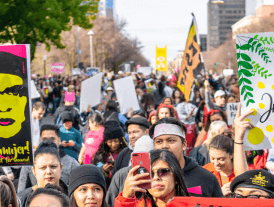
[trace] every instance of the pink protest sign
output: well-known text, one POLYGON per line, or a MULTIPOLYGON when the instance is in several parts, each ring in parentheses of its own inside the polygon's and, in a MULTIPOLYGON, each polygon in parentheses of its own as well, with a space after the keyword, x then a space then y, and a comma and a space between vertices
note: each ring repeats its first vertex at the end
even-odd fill
POLYGON ((65 92, 65 101, 70 102, 74 102, 75 100, 75 93, 73 92, 65 92))
POLYGON ((66 64, 62 63, 52 63, 51 68, 51 72, 62 73, 64 72, 64 68, 65 66, 64 65, 66 64))
POLYGON ((139 69, 141 66, 142 65, 137 65, 137 69, 139 69))

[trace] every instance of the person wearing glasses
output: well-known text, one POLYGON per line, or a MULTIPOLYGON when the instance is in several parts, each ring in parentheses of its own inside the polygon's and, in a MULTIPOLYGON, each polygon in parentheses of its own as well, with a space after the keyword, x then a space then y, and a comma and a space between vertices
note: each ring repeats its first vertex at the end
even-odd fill
POLYGON ((122 191, 116 199, 114 206, 119 207, 124 207, 137 206, 141 207, 148 206, 165 206, 166 203, 173 202, 172 199, 175 196, 189 196, 186 185, 184 181, 184 178, 181 172, 180 164, 172 152, 165 150, 150 150, 151 166, 151 180, 147 180, 141 179, 149 175, 149 173, 138 174, 134 176, 134 172, 137 171, 140 166, 136 166, 130 170, 128 175, 125 181, 123 192, 122 191), (143 189, 137 186, 145 183, 151 183, 152 188, 147 190, 143 189))
POLYGON ((273 199, 274 197, 274 175, 273 175, 265 170, 261 169, 262 170, 251 170, 244 173, 236 177, 232 182, 230 186, 233 198, 243 198, 264 199, 273 199))

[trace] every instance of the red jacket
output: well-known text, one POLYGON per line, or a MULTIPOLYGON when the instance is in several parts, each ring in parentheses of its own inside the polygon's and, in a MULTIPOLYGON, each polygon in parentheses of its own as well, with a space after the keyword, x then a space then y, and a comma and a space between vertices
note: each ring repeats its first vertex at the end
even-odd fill
MULTIPOLYGON (((221 176, 219 172, 217 171, 212 163, 209 163, 204 166, 202 167, 206 169, 215 175, 221 187, 222 187, 221 176)), ((232 182, 234 179, 235 178, 234 169, 233 169, 231 174, 229 176, 229 182, 232 182)))
MULTIPOLYGON (((137 200, 135 196, 133 197, 135 198, 124 198, 122 195, 122 191, 115 200, 114 207, 145 207, 145 201, 143 197, 141 200, 137 200)), ((181 204, 182 198, 181 196, 180 199, 176 200, 178 199, 174 197, 170 202, 165 205, 167 207, 186 207, 186 205, 183 205, 181 204)), ((152 207, 152 204, 149 198, 148 200, 147 198, 146 203, 146 207, 152 207)))

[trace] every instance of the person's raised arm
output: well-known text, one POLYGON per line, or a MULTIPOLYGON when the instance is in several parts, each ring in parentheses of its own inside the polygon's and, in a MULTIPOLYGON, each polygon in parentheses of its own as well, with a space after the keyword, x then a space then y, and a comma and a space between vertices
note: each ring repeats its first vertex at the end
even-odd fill
POLYGON ((205 88, 205 103, 208 110, 215 108, 214 107, 214 103, 212 103, 210 95, 209 90, 210 85, 208 80, 205 80, 204 84, 205 88))
POLYGON ((234 170, 235 176, 237 176, 247 171, 248 171, 248 167, 243 142, 246 129, 252 129, 254 126, 251 122, 247 121, 245 121, 246 117, 252 113, 253 113, 253 111, 249 111, 244 113, 241 115, 240 116, 241 110, 241 104, 239 104, 239 105, 236 117, 234 121, 235 129, 234 151, 234 170))

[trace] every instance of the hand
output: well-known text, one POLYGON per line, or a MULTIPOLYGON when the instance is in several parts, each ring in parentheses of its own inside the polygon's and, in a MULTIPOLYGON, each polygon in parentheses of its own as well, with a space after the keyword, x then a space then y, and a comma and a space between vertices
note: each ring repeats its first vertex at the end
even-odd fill
POLYGON ((133 108, 130 108, 127 115, 128 117, 132 117, 133 113, 133 108))
POLYGON ((256 127, 250 122, 245 120, 247 116, 253 113, 253 111, 250 111, 246 112, 242 115, 240 115, 241 109, 241 105, 239 102, 238 110, 234 121, 235 129, 235 142, 239 143, 243 143, 244 137, 244 136, 246 129, 253 129, 251 128, 256 127))
POLYGON ((226 197, 232 193, 230 190, 230 186, 231 182, 224 184, 221 189, 222 189, 223 195, 226 197))
POLYGON ((199 122, 198 125, 199 127, 203 127, 203 123, 201 122, 199 122))
POLYGON ((69 140, 68 146, 73 147, 75 146, 75 142, 73 140, 69 140))
POLYGON ((63 147, 68 147, 69 145, 66 141, 62 141, 61 144, 63 147))
POLYGON ((210 85, 208 80, 205 80, 204 83, 205 88, 208 88, 210 85))
POLYGON ((190 118, 190 115, 189 115, 184 119, 187 120, 190 118))
POLYGON ((113 165, 111 164, 106 163, 106 164, 103 165, 102 168, 105 172, 108 172, 112 170, 113 169, 113 165))
POLYGON ((92 106, 90 105, 88 105, 88 107, 86 111, 88 113, 90 113, 92 109, 92 106))
POLYGON ((7 176, 12 182, 14 179, 14 175, 11 171, 11 173, 7 174, 7 176))
POLYGON ((83 156, 79 156, 78 159, 78 161, 80 164, 83 163, 83 156))
POLYGON ((136 166, 130 170, 124 184, 123 192, 122 196, 126 198, 130 198, 134 197, 135 193, 135 192, 139 192, 146 193, 146 190, 139 187, 138 186, 138 185, 146 183, 151 183, 151 180, 144 180, 140 179, 143 178, 149 175, 149 173, 139 174, 138 174, 134 176, 133 177, 133 173, 141 166, 136 166))

